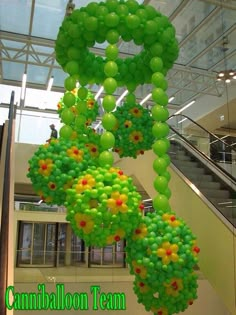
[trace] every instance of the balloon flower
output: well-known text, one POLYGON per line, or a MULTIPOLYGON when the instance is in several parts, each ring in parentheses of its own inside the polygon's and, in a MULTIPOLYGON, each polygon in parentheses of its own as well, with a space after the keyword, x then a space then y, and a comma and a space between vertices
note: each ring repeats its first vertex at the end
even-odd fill
POLYGON ((154 122, 150 115, 148 110, 142 107, 141 105, 134 103, 125 102, 122 106, 118 107, 114 113, 117 123, 113 131, 115 138, 115 146, 113 150, 118 153, 120 157, 131 157, 136 158, 140 154, 144 154, 145 150, 150 150, 155 139, 152 133, 152 129, 154 122))
POLYGON ((197 296, 197 276, 193 273, 193 269, 198 261, 197 254, 199 253, 199 249, 196 243, 196 238, 183 220, 175 216, 174 212, 168 212, 161 215, 154 213, 149 213, 143 218, 141 223, 136 227, 131 236, 127 240, 127 261, 130 267, 131 274, 135 275, 134 290, 138 297, 138 301, 144 304, 147 311, 152 311, 156 314, 173 314, 185 310, 197 296))
POLYGON ((66 190, 71 187, 74 180, 76 178, 91 165, 95 165, 99 162, 97 158, 91 151, 89 147, 82 142, 72 141, 62 139, 52 140, 49 144, 41 145, 29 161, 29 171, 27 175, 30 179, 37 194, 48 204, 64 205, 66 194, 66 190))
POLYGON ((77 236, 81 238, 89 245, 101 247, 115 243, 129 236, 134 228, 139 225, 142 215, 142 210, 141 197, 132 182, 132 179, 124 174, 122 170, 112 167, 90 167, 75 180, 72 187, 66 191, 67 195, 66 201, 67 213, 67 219, 71 224, 72 228, 77 236))
MULTIPOLYGON (((74 131, 80 131, 85 129, 85 127, 90 126, 96 119, 98 115, 98 104, 93 95, 89 90, 84 87, 76 88, 69 90, 68 81, 66 85, 67 90, 64 95, 61 99, 58 104, 58 112, 62 122, 66 125, 70 126, 74 131)), ((74 80, 74 79, 69 77, 69 79, 74 80)))

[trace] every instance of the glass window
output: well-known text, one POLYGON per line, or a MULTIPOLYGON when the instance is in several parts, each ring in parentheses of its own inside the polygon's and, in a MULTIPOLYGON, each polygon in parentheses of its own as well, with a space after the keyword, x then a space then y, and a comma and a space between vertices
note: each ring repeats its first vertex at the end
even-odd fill
POLYGON ((0 3, 0 29, 5 31, 23 34, 29 34, 30 17, 32 2, 33 1, 17 1, 1 0, 0 3))
POLYGON ((13 91, 15 92, 14 97, 14 104, 19 104, 20 100, 21 87, 6 85, 0 84, 0 104, 9 104, 10 102, 12 90, 13 91))
POLYGON ((22 76, 24 72, 25 68, 25 66, 23 63, 19 63, 7 61, 2 61, 2 65, 3 79, 7 80, 22 81, 22 76))
POLYGON ((215 8, 216 6, 205 2, 197 1, 188 1, 188 3, 180 13, 174 18, 173 23, 176 29, 176 34, 179 42, 180 42, 189 34, 193 31, 195 27, 199 25, 215 8))
MULTIPOLYGON (((224 10, 216 15, 207 23, 195 34, 181 47, 179 57, 177 63, 186 65, 202 51, 205 49, 215 41, 223 36, 223 34, 232 27, 235 23, 235 12, 232 12, 229 10, 224 9, 224 10)), ((220 44, 219 42, 219 46, 221 46, 220 44)))
POLYGON ((61 126, 59 119, 57 114, 41 113, 37 112, 25 111, 18 110, 16 116, 16 142, 36 144, 42 144, 46 142, 50 135, 51 129, 50 131, 49 125, 53 123, 55 124, 57 130, 59 130, 61 126))
POLYGON ((160 1, 152 0, 148 3, 154 7, 164 15, 169 16, 176 10, 176 8, 184 1, 180 0, 170 0, 160 1))

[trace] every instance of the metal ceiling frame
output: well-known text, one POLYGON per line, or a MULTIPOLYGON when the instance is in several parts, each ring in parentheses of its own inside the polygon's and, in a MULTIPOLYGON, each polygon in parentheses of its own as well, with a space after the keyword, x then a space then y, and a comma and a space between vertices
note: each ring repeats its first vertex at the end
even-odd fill
MULTIPOLYGON (((42 89, 46 88, 48 81, 52 74, 53 69, 60 69, 62 68, 55 63, 55 55, 54 51, 55 41, 53 40, 35 37, 31 35, 32 33, 33 20, 35 7, 35 0, 32 0, 29 28, 29 35, 24 35, 12 33, 4 31, 0 31, 0 75, 2 72, 2 61, 15 62, 20 63, 25 65, 25 71, 27 72, 28 65, 32 65, 48 67, 49 69, 45 84, 36 84, 27 82, 27 87, 42 89), (14 41, 23 43, 23 47, 20 49, 8 47, 3 41, 4 40, 14 41), (33 45, 48 47, 53 49, 53 53, 45 53, 36 51, 33 45), (25 60, 21 60, 22 56, 25 56, 25 60), (33 60, 29 61, 30 56, 33 60), (15 54, 11 55, 13 51, 15 54)), ((170 88, 178 89, 175 95, 179 94, 181 99, 181 92, 188 91, 202 95, 212 95, 220 97, 222 94, 222 85, 218 85, 215 78, 216 74, 213 70, 215 66, 224 61, 225 60, 220 60, 216 65, 212 66, 210 70, 203 70, 191 67, 192 64, 223 39, 219 38, 211 44, 191 60, 188 64, 184 66, 177 64, 174 65, 167 77, 170 88), (177 81, 176 77, 180 78, 177 81)), ((218 6, 202 21, 179 43, 180 48, 198 32, 201 28, 204 25, 223 8, 229 8, 229 5, 224 2, 205 0, 200 0, 202 1, 211 3, 218 6)), ((184 9, 189 2, 189 0, 183 0, 173 13, 168 17, 172 21, 184 9)), ((21 86, 21 82, 6 80, 0 76, 0 83, 21 86)), ((91 48, 92 52, 98 55, 104 56, 104 50, 99 48, 91 48)), ((53 86, 53 91, 64 92, 64 87, 57 87, 53 86)), ((227 35, 236 29, 236 26, 233 26, 223 34, 227 35)), ((151 0, 147 0, 143 2, 148 4, 151 0)), ((121 56, 126 56, 131 55, 122 53, 121 56)), ((235 51, 230 54, 234 55, 235 51)))

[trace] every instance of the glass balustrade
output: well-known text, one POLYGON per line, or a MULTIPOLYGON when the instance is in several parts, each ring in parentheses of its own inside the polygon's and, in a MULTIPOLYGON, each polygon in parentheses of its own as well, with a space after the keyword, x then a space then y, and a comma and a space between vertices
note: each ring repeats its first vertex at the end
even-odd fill
POLYGON ((235 175, 233 172, 235 164, 234 156, 235 152, 233 147, 223 139, 209 132, 191 119, 184 115, 176 115, 169 118, 170 131, 169 138, 171 145, 169 152, 172 162, 195 187, 200 191, 229 222, 236 226, 236 184, 235 175))

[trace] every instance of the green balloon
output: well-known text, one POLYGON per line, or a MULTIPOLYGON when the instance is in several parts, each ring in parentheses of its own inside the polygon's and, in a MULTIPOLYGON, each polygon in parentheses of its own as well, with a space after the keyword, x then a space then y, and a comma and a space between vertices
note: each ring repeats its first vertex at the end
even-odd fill
POLYGON ((163 51, 163 47, 160 43, 156 42, 158 43, 154 43, 150 48, 150 52, 152 56, 159 57, 162 55, 163 51))
POLYGON ((152 91, 152 99, 157 103, 163 106, 166 106, 168 103, 168 97, 164 90, 160 88, 154 88, 152 91))
POLYGON ((115 11, 118 5, 118 1, 116 0, 106 0, 106 5, 108 9, 110 12, 115 11))
POLYGON ((105 129, 108 130, 108 131, 113 129, 116 125, 117 121, 115 116, 111 113, 105 113, 102 118, 102 124, 105 129))
POLYGON ((111 43, 112 45, 117 43, 119 40, 120 36, 118 31, 114 29, 112 29, 108 31, 106 35, 106 39, 110 45, 111 43))
POLYGON ((128 15, 129 14, 129 10, 127 6, 126 5, 121 3, 121 4, 118 5, 116 9, 116 13, 118 14, 121 19, 128 15))
POLYGON ((128 93, 126 97, 126 100, 127 104, 132 105, 136 103, 136 99, 135 94, 131 93, 128 93))
POLYGON ((65 125, 62 127, 61 128, 59 132, 60 136, 61 137, 65 139, 70 139, 71 136, 73 131, 71 127, 67 125, 65 125))
POLYGON ((155 159, 153 163, 153 168, 157 174, 162 175, 167 171, 167 166, 168 166, 166 161, 163 157, 159 157, 155 159))
POLYGON ((84 25, 86 29, 86 30, 91 31, 96 31, 98 27, 98 21, 96 17, 92 16, 88 17, 84 22, 84 25))
POLYGON ((155 86, 160 88, 164 90, 166 90, 168 86, 167 80, 166 80, 164 75, 160 72, 155 72, 152 76, 152 82, 154 86, 155 84, 155 86))
POLYGON ((126 24, 127 28, 132 29, 132 30, 138 28, 140 24, 140 22, 141 22, 139 17, 136 15, 131 15, 133 14, 129 15, 126 18, 126 24))
POLYGON ((104 88, 104 89, 106 92, 106 93, 110 94, 114 93, 117 88, 117 81, 115 79, 111 78, 107 78, 107 80, 106 78, 103 84, 104 88))
POLYGON ((150 67, 153 72, 161 72, 161 71, 163 68, 163 62, 161 58, 159 57, 153 57, 150 62, 150 67))
POLYGON ((112 153, 108 151, 103 151, 99 156, 99 165, 103 167, 107 165, 112 166, 114 161, 114 158, 112 153))
POLYGON ((101 136, 100 141, 102 148, 106 150, 107 149, 109 149, 113 147, 115 143, 115 139, 114 135, 110 132, 108 131, 104 133, 101 136))
POLYGON ((139 8, 139 3, 134 0, 127 0, 125 3, 129 10, 129 12, 133 14, 136 13, 136 12, 139 8))
POLYGON ((154 136, 158 139, 160 139, 166 137, 169 133, 170 128, 169 128, 168 124, 160 122, 156 122, 153 126, 152 128, 152 132, 154 136))
POLYGON ((104 71, 107 77, 115 77, 118 72, 118 67, 116 63, 117 62, 112 61, 108 61, 105 65, 104 67, 104 71))
POLYGON ((169 114, 168 110, 164 107, 160 105, 156 104, 157 105, 153 106, 151 112, 152 112, 152 116, 156 121, 160 121, 163 122, 167 120, 169 116, 169 114))
POLYGON ((82 114, 86 112, 87 108, 87 102, 84 100, 82 100, 77 103, 77 108, 80 114, 81 112, 82 114))
POLYGON ((161 194, 160 194, 154 198, 153 201, 153 205, 155 210, 158 211, 158 210, 165 211, 169 208, 169 203, 168 199, 165 195, 161 194))
POLYGON ((76 101, 76 99, 75 95, 70 92, 66 92, 68 93, 65 93, 63 99, 63 103, 68 107, 70 107, 74 105, 76 101))
POLYGON ((106 57, 111 60, 116 60, 118 56, 119 52, 119 50, 117 46, 115 45, 110 44, 110 45, 107 46, 105 50, 106 57))
POLYGON ((77 96, 82 100, 86 99, 86 98, 88 94, 88 89, 85 87, 80 87, 77 92, 77 96))
POLYGON ((64 124, 65 123, 66 125, 70 125, 73 122, 75 117, 72 111, 68 108, 64 108, 61 114, 61 118, 64 124))
POLYGON ((166 190, 168 186, 168 180, 163 176, 157 176, 155 180, 154 181, 154 186, 156 190, 157 191, 161 193, 164 193, 166 190))
POLYGON ((119 17, 115 12, 114 12, 107 14, 105 17, 104 21, 105 25, 109 27, 110 28, 115 28, 119 23, 120 18, 119 17))
POLYGON ((102 105, 105 111, 109 112, 115 109, 116 105, 116 100, 114 96, 112 95, 107 95, 103 98, 103 102, 102 105))
POLYGON ((70 76, 71 77, 67 77, 64 82, 64 86, 67 91, 72 91, 76 86, 76 79, 74 77, 70 76))
POLYGON ((166 142, 162 139, 163 140, 159 140, 155 141, 155 142, 152 147, 154 152, 159 156, 161 156, 165 154, 166 154, 166 153, 168 150, 168 146, 166 142))
POLYGON ((75 125, 78 127, 84 127, 86 122, 86 117, 84 115, 80 115, 76 117, 75 120, 75 125))
POLYGON ((75 74, 79 73, 79 66, 77 62, 75 61, 70 61, 68 62, 67 63, 65 69, 66 73, 67 71, 71 76, 75 74))

